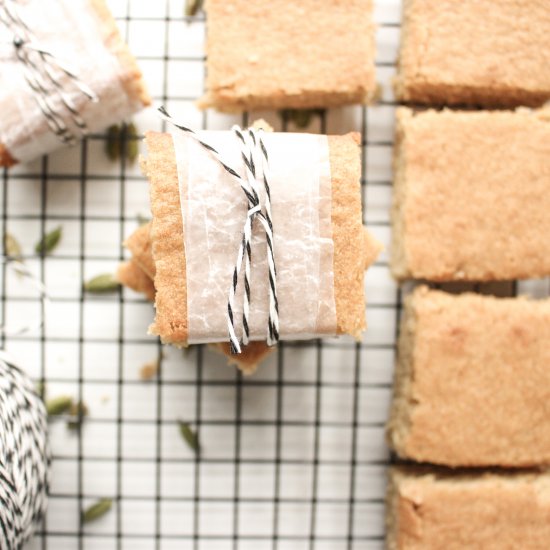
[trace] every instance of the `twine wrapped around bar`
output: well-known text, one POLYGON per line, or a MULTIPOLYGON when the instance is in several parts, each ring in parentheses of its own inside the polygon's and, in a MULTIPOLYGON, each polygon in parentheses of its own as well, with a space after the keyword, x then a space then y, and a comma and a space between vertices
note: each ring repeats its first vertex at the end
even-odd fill
POLYGON ((273 239, 273 227, 271 209, 271 196, 268 177, 269 156, 262 137, 262 132, 250 128, 244 131, 236 125, 232 130, 241 143, 241 155, 246 168, 246 179, 224 162, 216 149, 204 141, 192 130, 175 122, 162 105, 159 109, 160 117, 195 139, 198 143, 212 154, 229 174, 237 179, 248 202, 248 208, 229 292, 227 309, 229 341, 232 353, 240 354, 243 346, 249 343, 250 288, 252 253, 252 234, 255 218, 259 221, 265 231, 267 247, 267 255, 269 270, 269 310, 267 343, 271 346, 279 341, 279 325, 275 259, 273 239), (242 338, 237 337, 235 325, 235 298, 241 271, 244 260, 244 283, 242 318, 242 338), (262 205, 258 182, 260 178, 263 183, 265 200, 262 205))
POLYGON ((5 51, 17 59, 21 64, 25 80, 32 91, 35 99, 52 133, 64 144, 74 144, 79 137, 85 137, 88 133, 88 128, 71 97, 68 90, 64 89, 58 76, 62 74, 68 77, 70 83, 90 101, 98 102, 97 96, 86 84, 80 80, 73 70, 60 60, 60 56, 38 43, 32 31, 20 15, 16 3, 12 0, 0 0, 0 26, 3 25, 14 38, 5 46, 12 46, 5 51), (68 117, 79 135, 70 130, 66 122, 68 117), (58 96, 59 102, 52 101, 53 93, 58 96))

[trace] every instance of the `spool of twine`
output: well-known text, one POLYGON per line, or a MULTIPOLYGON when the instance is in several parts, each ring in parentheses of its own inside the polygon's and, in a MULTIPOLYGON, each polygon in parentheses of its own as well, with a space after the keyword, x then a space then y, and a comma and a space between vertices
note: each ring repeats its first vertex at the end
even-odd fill
POLYGON ((5 352, 0 351, 0 550, 19 550, 23 544, 39 527, 46 509, 49 484, 49 473, 51 460, 47 437, 47 415, 45 407, 32 382, 13 362, 5 352))

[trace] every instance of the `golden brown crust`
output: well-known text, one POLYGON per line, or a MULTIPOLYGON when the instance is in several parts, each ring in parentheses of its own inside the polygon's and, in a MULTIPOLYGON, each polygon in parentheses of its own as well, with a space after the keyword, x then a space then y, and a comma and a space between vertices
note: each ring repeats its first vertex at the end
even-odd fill
POLYGON ((494 0, 405 0, 401 44, 398 66, 398 76, 395 82, 396 95, 401 101, 434 105, 475 105, 491 107, 540 106, 550 99, 550 78, 547 53, 550 48, 550 14, 546 0, 499 0, 496 13, 494 0))
MULTIPOLYGON (((177 170, 173 142, 170 135, 150 132, 146 136, 148 155, 142 166, 151 183, 151 201, 153 216, 151 235, 156 268, 155 285, 157 289, 157 313, 155 321, 151 328, 152 333, 160 335, 164 342, 184 344, 187 338, 187 314, 185 272, 185 254, 182 237, 183 229, 180 206, 177 170)), ((366 264, 373 261, 381 246, 372 238, 366 239, 361 214, 359 134, 349 134, 344 136, 329 136, 329 140, 332 186, 332 219, 334 250, 334 277, 337 329, 338 334, 347 333, 359 338, 366 324, 363 277, 366 264)))
POLYGON ((150 232, 153 256, 155 263, 155 285, 157 289, 155 322, 150 328, 151 333, 159 335, 164 343, 185 344, 187 341, 187 328, 188 324, 187 313, 186 266, 183 234, 183 225, 180 205, 178 177, 174 147, 171 135, 166 133, 148 132, 145 137, 148 153, 147 159, 142 161, 142 168, 150 183, 151 207, 153 218, 150 232))
POLYGON ((517 549, 546 550, 550 539, 550 475, 546 473, 459 475, 447 475, 440 473, 429 473, 402 468, 391 471, 387 503, 387 550, 458 550, 474 548, 489 550, 517 549))
POLYGON ((137 229, 127 238, 123 244, 130 251, 132 258, 147 275, 150 279, 154 279, 156 270, 152 252, 150 235, 151 227, 151 221, 141 226, 137 229))
POLYGON ((373 265, 383 249, 382 243, 375 238, 365 226, 363 229, 363 254, 364 252, 363 263, 364 268, 365 272, 371 265, 373 265))
POLYGON ((139 266, 134 260, 133 260, 120 264, 117 273, 117 280, 123 285, 137 292, 144 294, 147 299, 152 302, 155 300, 155 288, 152 280, 139 266))
POLYGON ((100 22, 100 30, 102 34, 105 45, 116 55, 121 67, 125 68, 121 75, 121 82, 126 93, 131 100, 141 103, 144 107, 151 104, 151 98, 148 92, 140 69, 135 59, 121 35, 117 25, 105 1, 106 0, 89 0, 90 6, 95 12, 100 22))
POLYGON ((394 374, 392 402, 388 421, 386 427, 386 436, 389 446, 401 454, 406 446, 411 427, 411 419, 416 401, 413 391, 414 371, 414 360, 413 356, 416 328, 416 310, 413 304, 414 297, 418 294, 413 294, 405 298, 404 311, 401 319, 394 374))
POLYGON ((391 266, 394 276, 399 279, 412 278, 439 281, 461 280, 482 281, 543 277, 550 274, 550 223, 548 193, 548 175, 550 171, 550 118, 547 110, 461 112, 445 110, 414 113, 410 109, 401 108, 397 110, 393 211, 393 240, 391 266))
POLYGON ((550 300, 531 300, 524 298, 497 298, 469 293, 453 295, 419 286, 406 301, 399 351, 394 400, 388 430, 390 444, 402 458, 451 466, 487 466, 526 467, 550 464, 550 380, 548 373, 550 358, 550 300))
POLYGON ((372 97, 376 89, 374 60, 375 48, 371 0, 324 1, 321 10, 317 0, 301 0, 295 3, 284 0, 233 0, 229 2, 222 0, 207 0, 205 8, 208 14, 207 51, 207 93, 200 103, 201 108, 212 106, 224 111, 236 111, 265 108, 318 108, 366 102, 372 97), (288 51, 293 51, 293 63, 288 62, 288 51), (353 34, 353 42, 347 39, 353 34))
POLYGON ((328 136, 331 174, 332 196, 331 210, 334 251, 333 268, 337 326, 337 334, 350 334, 359 339, 366 326, 364 288, 365 253, 364 228, 361 221, 362 217, 360 183, 361 176, 360 155, 360 134, 355 133, 344 136, 328 136))
POLYGON ((12 166, 16 164, 16 160, 11 156, 9 152, 5 147, 5 146, 0 143, 0 167, 8 167, 12 166))
POLYGON ((237 355, 231 354, 230 345, 226 342, 211 344, 212 348, 226 356, 228 360, 228 365, 234 365, 246 375, 252 375, 256 370, 261 362, 277 348, 270 347, 264 342, 256 341, 258 342, 251 342, 243 349, 241 354, 237 355))

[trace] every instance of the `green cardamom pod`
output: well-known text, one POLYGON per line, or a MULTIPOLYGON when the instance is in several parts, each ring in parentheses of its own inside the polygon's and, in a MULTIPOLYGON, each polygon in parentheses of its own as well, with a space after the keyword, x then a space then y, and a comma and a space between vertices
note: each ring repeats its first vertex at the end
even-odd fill
POLYGON ((180 433, 183 439, 187 444, 197 455, 200 451, 200 447, 198 435, 196 432, 194 432, 188 423, 182 421, 178 421, 180 433))
POLYGON ((297 127, 302 129, 308 127, 311 121, 313 113, 309 110, 294 110, 291 119, 297 127))
POLYGON ((137 216, 137 220, 138 224, 140 227, 147 224, 151 221, 151 217, 147 217, 141 214, 138 214, 137 216))
POLYGON ((69 396, 59 396, 51 399, 46 402, 46 411, 49 416, 53 416, 60 415, 70 410, 73 404, 73 398, 69 396))
POLYGON ((44 235, 42 239, 35 245, 35 253, 42 255, 46 255, 52 252, 56 248, 59 243, 62 236, 62 227, 60 226, 44 235))
POLYGON ((87 416, 89 411, 87 406, 84 402, 80 401, 79 402, 73 403, 72 404, 70 408, 69 413, 73 416, 87 416))
POLYGON ((22 251, 21 247, 19 243, 11 233, 6 232, 4 239, 4 248, 6 256, 17 261, 21 261, 22 257, 22 251))
POLYGON ((46 391, 45 384, 43 380, 41 380, 37 382, 35 390, 38 396, 43 400, 44 400, 46 391))
POLYGON ((113 125, 108 128, 107 134, 106 147, 106 152, 108 156, 112 161, 117 161, 120 157, 120 147, 121 149, 120 137, 121 131, 119 125, 113 125))
POLYGON ((80 401, 72 404, 68 412, 71 416, 67 423, 67 427, 70 429, 76 429, 80 426, 82 421, 84 417, 88 415, 88 408, 84 402, 80 401))
POLYGON ((204 0, 186 0, 185 5, 185 16, 188 17, 195 16, 202 7, 203 1, 204 0))
POLYGON ((289 109, 280 111, 283 120, 292 122, 297 128, 303 129, 309 126, 312 120, 313 116, 320 116, 324 113, 322 109, 289 109))
POLYGON ((112 499, 107 498, 103 498, 98 501, 82 512, 82 519, 83 523, 86 523, 94 521, 100 518, 110 511, 113 503, 112 499))
POLYGON ((139 154, 139 134, 135 125, 132 121, 129 124, 125 125, 126 152, 126 158, 130 163, 134 163, 137 158, 139 154))
POLYGON ((84 283, 84 290, 91 293, 107 293, 117 291, 120 287, 120 283, 115 278, 112 274, 103 274, 95 277, 84 283))

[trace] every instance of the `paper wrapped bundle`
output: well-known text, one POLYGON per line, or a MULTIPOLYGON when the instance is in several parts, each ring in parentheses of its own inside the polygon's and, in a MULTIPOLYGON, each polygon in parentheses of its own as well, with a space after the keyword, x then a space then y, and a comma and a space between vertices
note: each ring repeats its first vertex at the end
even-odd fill
POLYGON ((381 248, 363 227, 361 212, 359 135, 325 136, 298 134, 268 134, 236 130, 229 132, 203 132, 199 135, 176 131, 172 134, 148 133, 146 139, 149 155, 141 164, 151 183, 152 224, 141 228, 127 243, 133 255, 134 264, 122 266, 119 276, 122 282, 145 290, 143 279, 136 269, 154 279, 156 316, 150 332, 160 336, 163 342, 183 346, 193 343, 214 343, 237 352, 252 349, 266 351, 265 341, 315 338, 339 334, 350 334, 358 338, 366 326, 363 275, 381 248), (253 219, 249 226, 249 241, 246 245, 247 221, 256 212, 264 212, 271 223, 253 219), (258 191, 259 204, 252 205, 244 181, 258 191), (277 305, 276 335, 274 339, 273 302, 277 305), (262 187, 268 179, 269 191, 262 187))
POLYGON ((139 68, 119 33, 115 22, 103 0, 31 0, 24 2, 13 0, 0 0, 0 103, 3 107, 0 123, 0 166, 9 166, 19 162, 29 161, 41 155, 49 153, 64 144, 72 144, 90 132, 101 131, 111 124, 124 120, 150 103, 139 68))

